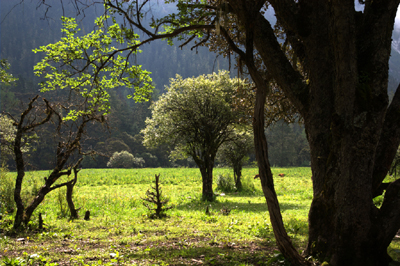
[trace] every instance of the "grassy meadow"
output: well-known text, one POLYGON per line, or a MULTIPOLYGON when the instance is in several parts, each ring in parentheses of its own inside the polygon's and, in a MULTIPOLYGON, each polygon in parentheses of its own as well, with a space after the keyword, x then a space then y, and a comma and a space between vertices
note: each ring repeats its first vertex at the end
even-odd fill
MULTIPOLYGON (((74 193, 74 200, 76 207, 80 208, 80 218, 72 221, 68 219, 67 206, 65 199, 65 190, 52 191, 35 213, 30 226, 30 230, 16 234, 12 234, 12 216, 6 213, 0 223, 3 230, 0 234, 0 265, 287 265, 285 261, 278 255, 265 201, 261 190, 260 181, 252 177, 258 172, 256 168, 247 168, 243 170, 244 192, 225 192, 212 203, 201 201, 201 177, 198 169, 184 168, 176 168, 164 169, 89 169, 80 171, 74 193), (154 180, 154 174, 159 174, 163 192, 170 200, 169 205, 175 207, 167 212, 168 217, 161 219, 149 219, 149 212, 143 205, 142 199, 154 180), (43 231, 37 230, 39 211, 43 216, 45 227, 43 231), (86 210, 90 210, 90 220, 86 221, 82 218, 86 210), (210 216, 204 213, 208 205, 210 216), (11 261, 18 264, 6 264, 11 261)), ((286 228, 296 247, 301 251, 305 249, 307 237, 307 216, 312 197, 311 168, 274 168, 275 184, 286 228), (284 173, 285 177, 279 177, 278 173, 284 173)), ((34 189, 43 181, 46 171, 28 172, 25 181, 26 189, 34 189)), ((214 192, 220 194, 216 182, 219 175, 233 176, 232 170, 225 168, 215 168, 214 173, 214 192)), ((391 255, 395 256, 400 249, 396 239, 391 245, 391 255)))

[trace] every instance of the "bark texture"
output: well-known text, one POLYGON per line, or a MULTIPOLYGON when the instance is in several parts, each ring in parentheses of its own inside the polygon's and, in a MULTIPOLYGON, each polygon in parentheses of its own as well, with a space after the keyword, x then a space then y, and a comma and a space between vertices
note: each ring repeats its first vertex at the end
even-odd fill
POLYGON ((242 56, 257 87, 257 96, 254 120, 255 145, 262 186, 268 205, 275 234, 280 251, 293 261, 298 260, 295 256, 283 227, 280 223, 281 219, 268 163, 267 146, 261 122, 260 102, 266 95, 258 92, 264 89, 260 70, 255 68, 253 60, 253 48, 257 51, 267 69, 269 75, 275 80, 303 117, 311 152, 312 176, 314 195, 309 215, 309 239, 307 253, 327 261, 333 266, 358 265, 388 265, 391 259, 387 254, 387 248, 400 226, 399 198, 400 180, 387 186, 384 202, 379 210, 373 203, 373 197, 377 194, 388 171, 400 141, 400 94, 399 89, 390 105, 387 97, 388 65, 391 48, 391 35, 399 1, 365 1, 364 12, 355 12, 354 1, 308 1, 273 0, 268 1, 274 9, 278 21, 285 31, 287 39, 303 68, 296 67, 282 50, 271 25, 262 14, 254 12, 247 1, 230 1, 230 6, 245 30, 246 38, 246 51, 236 51, 242 56), (248 22, 249 16, 254 21, 248 22))

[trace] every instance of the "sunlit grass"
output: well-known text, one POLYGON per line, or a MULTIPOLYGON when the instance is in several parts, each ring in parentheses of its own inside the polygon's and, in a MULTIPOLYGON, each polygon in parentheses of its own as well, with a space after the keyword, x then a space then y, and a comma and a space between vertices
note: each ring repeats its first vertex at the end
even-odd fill
MULTIPOLYGON (((252 178, 258 173, 256 168, 243 168, 243 178, 254 185, 254 191, 225 193, 212 203, 201 201, 201 175, 197 168, 175 168, 167 169, 157 168, 155 169, 85 169, 80 172, 74 194, 75 205, 80 208, 80 219, 71 221, 60 217, 60 208, 57 196, 59 192, 55 191, 49 194, 41 206, 35 211, 32 221, 32 227, 37 226, 38 212, 42 213, 46 227, 45 231, 28 231, 11 236, 6 234, 12 226, 10 215, 2 220, 5 230, 0 236, 0 255, 11 257, 38 254, 41 258, 62 264, 80 265, 84 262, 90 265, 99 265, 99 261, 111 263, 110 253, 119 253, 118 264, 123 265, 164 265, 186 265, 201 261, 206 264, 229 265, 264 265, 277 249, 269 219, 266 202, 262 192, 259 179, 252 178), (168 196, 174 208, 167 212, 168 218, 159 220, 149 220, 148 211, 142 204, 142 199, 154 180, 154 174, 160 174, 160 181, 164 195, 168 196), (87 221, 82 220, 85 210, 90 210, 91 219, 87 221), (22 243, 15 240, 19 237, 30 238, 22 243), (224 215, 220 209, 230 209, 229 215, 224 215), (204 214, 208 205, 211 215, 204 214), (8 227, 4 225, 6 220, 10 221, 8 227)), ((301 251, 305 249, 308 232, 307 217, 312 198, 311 169, 306 168, 273 168, 275 186, 286 228, 296 247, 301 251), (280 177, 281 172, 285 177, 280 177)), ((43 184, 47 171, 28 172, 24 189, 28 190, 43 184)), ((215 168, 214 177, 221 175, 233 175, 232 170, 225 168, 215 168)), ((400 246, 396 239, 390 246, 390 253, 397 258, 400 246)), ((221 194, 221 190, 214 193, 221 194)))

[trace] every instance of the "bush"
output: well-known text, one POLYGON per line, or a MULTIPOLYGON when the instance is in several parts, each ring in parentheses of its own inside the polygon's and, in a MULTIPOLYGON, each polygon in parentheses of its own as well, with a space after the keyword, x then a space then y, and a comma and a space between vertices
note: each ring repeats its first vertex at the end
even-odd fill
POLYGON ((217 190, 225 192, 231 192, 236 191, 235 183, 234 182, 233 177, 232 179, 230 175, 224 175, 220 174, 217 178, 217 186, 216 190, 217 190))
POLYGON ((107 164, 107 167, 116 168, 127 168, 142 167, 145 163, 144 159, 140 157, 135 157, 130 153, 127 151, 123 151, 119 152, 115 152, 112 156, 107 164))
POLYGON ((240 191, 247 192, 254 192, 256 189, 254 183, 254 178, 249 176, 244 177, 243 175, 241 180, 242 184, 242 190, 240 191))

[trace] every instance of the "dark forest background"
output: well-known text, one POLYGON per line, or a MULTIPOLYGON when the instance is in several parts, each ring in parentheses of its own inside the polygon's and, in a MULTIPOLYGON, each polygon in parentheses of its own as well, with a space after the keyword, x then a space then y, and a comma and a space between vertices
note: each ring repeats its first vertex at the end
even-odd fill
MULTIPOLYGON (((145 118, 152 116, 149 107, 151 102, 156 100, 164 91, 165 86, 169 84, 169 79, 178 74, 185 78, 214 72, 231 67, 231 75, 234 76, 237 72, 234 67, 234 62, 229 63, 228 59, 211 52, 205 46, 191 50, 190 45, 180 49, 176 44, 172 46, 167 45, 165 41, 155 41, 141 48, 142 52, 134 60, 145 69, 151 72, 155 88, 151 101, 143 103, 136 103, 131 99, 127 99, 128 89, 122 88, 110 92, 111 113, 108 118, 109 129, 99 126, 92 126, 87 129, 90 139, 85 142, 85 146, 100 152, 105 155, 110 156, 115 152, 126 150, 135 156, 143 158, 145 162, 144 167, 195 167, 194 162, 189 159, 175 162, 170 161, 166 147, 162 147, 155 149, 148 149, 142 145, 142 136, 139 131, 145 127, 145 118)), ((60 1, 51 1, 51 8, 36 1, 2 0, 0 4, 0 59, 6 59, 10 64, 10 72, 19 79, 13 84, 9 86, 2 85, 0 99, 1 111, 13 113, 18 113, 27 101, 38 93, 40 88, 38 84, 41 80, 33 75, 33 66, 40 60, 42 55, 33 53, 32 49, 58 41, 61 36, 61 26, 60 15, 76 17, 83 35, 93 30, 95 18, 102 14, 102 9, 98 7, 87 8, 84 13, 77 14, 76 9, 68 2, 62 6, 60 1)), ((299 124, 287 124, 283 122, 279 122, 266 130, 269 147, 271 164, 280 167, 309 165, 309 150, 303 126, 299 124)), ((29 155, 28 160, 30 169, 48 169, 54 165, 55 136, 51 135, 55 132, 49 126, 40 130, 37 134, 40 138, 29 155)), ((396 84, 400 83, 400 78, 395 73, 400 73, 400 55, 397 50, 399 34, 396 30, 393 37, 394 40, 390 67, 389 95, 392 95, 396 84)), ((109 157, 97 155, 93 158, 87 157, 83 162, 83 167, 90 168, 105 168, 109 157)), ((162 16, 173 11, 173 7, 164 4, 160 1, 152 7, 152 15, 162 16)), ((249 165, 254 164, 254 154, 249 154, 249 165)), ((14 168, 12 160, 8 160, 8 166, 10 170, 14 168)), ((63 92, 59 92, 55 97, 64 97, 63 92)), ((269 14, 273 20, 273 15, 269 14)))

